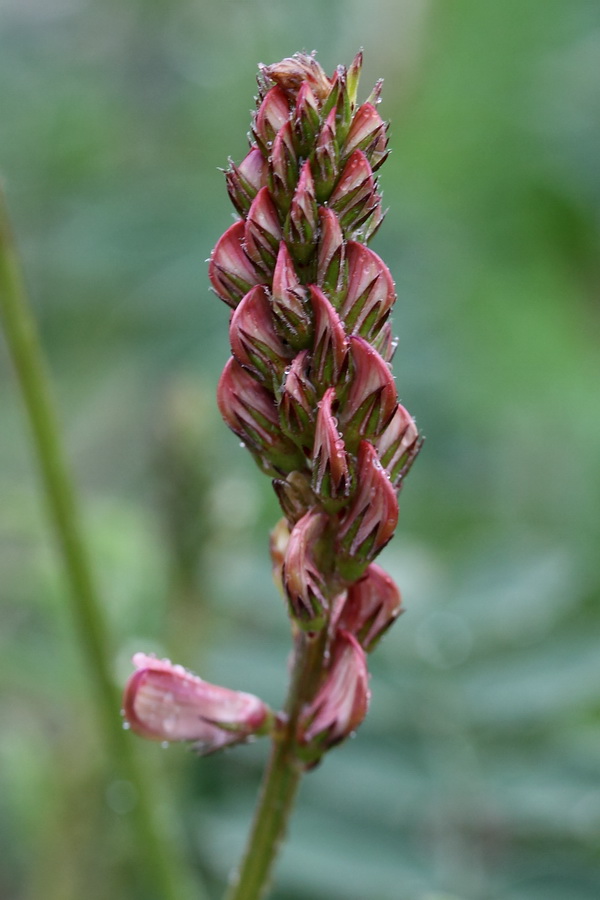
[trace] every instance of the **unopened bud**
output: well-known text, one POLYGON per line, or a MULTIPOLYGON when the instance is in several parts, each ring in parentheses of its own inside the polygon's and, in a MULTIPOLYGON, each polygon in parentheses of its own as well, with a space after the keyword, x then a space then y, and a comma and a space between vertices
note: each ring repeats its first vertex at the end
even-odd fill
POLYGON ((384 162, 387 155, 387 140, 386 125, 373 105, 365 102, 357 111, 354 116, 341 154, 346 157, 356 150, 363 151, 374 172, 384 162))
POLYGON ((377 564, 373 563, 368 566, 363 576, 348 588, 346 599, 337 622, 337 627, 346 630, 355 636, 366 652, 371 652, 382 636, 403 611, 400 593, 392 578, 377 564))
POLYGON ((315 189, 317 200, 320 204, 326 202, 329 198, 339 175, 338 162, 339 156, 336 138, 336 129, 335 110, 332 110, 326 120, 320 132, 311 158, 315 183, 315 189))
POLYGON ((253 734, 267 734, 273 718, 270 710, 258 697, 205 682, 180 666, 139 652, 132 658, 137 670, 130 678, 125 689, 123 705, 125 717, 132 730, 144 737, 159 741, 191 741, 198 752, 204 755, 243 741, 253 734))
POLYGON ((313 456, 313 488, 325 503, 330 500, 336 501, 348 497, 350 490, 350 477, 347 457, 344 442, 338 430, 338 423, 332 412, 332 404, 335 400, 335 388, 329 388, 325 393, 320 403, 317 418, 313 456))
POLYGON ((242 216, 246 215, 254 198, 260 189, 266 184, 267 164, 260 150, 254 146, 238 167, 230 159, 230 167, 225 173, 227 188, 231 201, 242 216))
POLYGON ((293 257, 301 263, 305 262, 312 254, 317 238, 318 217, 314 183, 308 160, 302 167, 297 187, 292 202, 286 226, 285 239, 293 257))
POLYGON ((308 346, 312 335, 312 320, 309 314, 305 288, 301 284, 296 272, 290 255, 285 243, 281 242, 273 276, 272 297, 272 307, 276 322, 282 336, 292 348, 298 350, 308 346))
POLYGON ((396 298, 394 284, 389 270, 380 257, 361 243, 349 241, 346 248, 348 264, 347 289, 339 310, 348 331, 370 340, 377 334, 387 318, 396 298))
POLYGON ((275 139, 270 160, 270 186, 274 200, 283 217, 288 213, 296 186, 298 175, 298 160, 292 130, 292 124, 288 120, 280 130, 275 139))
POLYGON ((280 407, 280 414, 282 426, 287 434, 309 455, 311 451, 310 438, 314 427, 315 411, 317 401, 314 388, 307 375, 308 351, 302 351, 294 359, 287 371, 281 392, 280 407))
POLYGON ((351 367, 349 375, 350 384, 342 405, 340 415, 347 444, 354 448, 357 441, 363 437, 371 439, 379 435, 389 422, 395 410, 397 402, 397 393, 395 383, 388 365, 371 345, 361 337, 352 336, 349 340, 349 348, 351 367))
POLYGON ((362 723, 367 712, 370 696, 368 684, 368 673, 365 654, 357 640, 349 633, 340 630, 332 647, 329 671, 313 701, 305 708, 300 721, 300 741, 306 746, 306 756, 309 763, 315 764, 323 752, 344 740, 362 723))
POLYGON ((378 440, 376 446, 381 463, 388 473, 393 486, 398 487, 410 468, 421 448, 422 443, 419 439, 419 434, 414 420, 402 405, 398 404, 397 408, 392 418, 378 440))
POLYGON ((266 93, 256 114, 253 131, 258 146, 265 157, 269 157, 275 136, 283 126, 290 119, 290 109, 287 97, 282 88, 277 85, 266 93))
POLYGON ((307 82, 317 99, 323 100, 329 94, 331 87, 331 82, 323 69, 314 57, 305 53, 297 53, 293 57, 287 58, 278 63, 262 67, 262 71, 282 88, 291 99, 295 99, 303 83, 307 82))
POLYGON ((245 248, 248 255, 256 265, 260 267, 268 274, 273 270, 282 233, 276 208, 271 198, 268 187, 263 187, 257 194, 250 207, 245 226, 245 248))
POLYGON ((300 154, 306 156, 314 140, 314 136, 318 133, 320 122, 320 117, 318 103, 309 83, 304 81, 297 94, 296 106, 293 120, 294 126, 294 132, 298 145, 300 154))
POLYGON ((311 284, 309 288, 314 315, 314 345, 312 354, 311 379, 316 388, 322 392, 329 386, 338 383, 348 350, 348 343, 341 319, 321 289, 311 284))
POLYGON ((253 372, 264 385, 271 389, 280 382, 286 365, 290 358, 290 350, 282 342, 274 328, 272 312, 265 287, 257 285, 242 300, 233 314, 230 325, 230 337, 232 353, 240 365, 253 372))
POLYGON ((343 275, 344 247, 344 238, 338 218, 332 210, 326 207, 319 207, 320 231, 318 245, 317 280, 319 286, 329 294, 335 297, 342 287, 343 275))
POLYGON ((352 229, 356 229, 371 216, 378 202, 376 186, 371 167, 364 153, 357 149, 350 156, 329 201, 331 207, 338 215, 342 229, 346 232, 352 229))
POLYGON ((273 395, 240 366, 232 357, 225 366, 217 387, 217 402, 221 413, 226 423, 252 453, 258 464, 267 474, 277 478, 303 466, 303 457, 298 448, 282 434, 278 414, 273 395))
POLYGON ((247 255, 243 247, 245 224, 242 220, 229 227, 217 243, 211 255, 209 266, 209 276, 212 286, 219 297, 230 306, 235 308, 245 294, 255 285, 261 282, 261 276, 247 255))
POLYGON ((393 536, 398 520, 398 504, 395 491, 386 473, 379 462, 375 448, 367 441, 362 441, 359 447, 356 477, 357 486, 349 509, 342 519, 338 535, 339 545, 339 566, 341 574, 351 582, 361 575, 367 563, 373 560, 393 536))
POLYGON ((283 566, 283 581, 289 603, 291 616, 301 628, 307 631, 318 631, 325 625, 328 608, 327 586, 325 577, 321 570, 320 561, 326 539, 328 515, 313 508, 297 522, 290 535, 283 566))

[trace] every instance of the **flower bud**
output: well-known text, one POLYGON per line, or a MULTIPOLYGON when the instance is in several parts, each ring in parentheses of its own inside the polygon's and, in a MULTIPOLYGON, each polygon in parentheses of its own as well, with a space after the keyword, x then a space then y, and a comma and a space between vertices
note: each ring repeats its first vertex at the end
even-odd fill
POLYGON ((371 343, 374 348, 387 364, 391 363, 398 344, 397 338, 393 338, 391 326, 389 320, 387 320, 377 334, 372 338, 371 343))
POLYGON ((256 114, 253 126, 253 132, 258 146, 265 157, 270 157, 272 145, 276 135, 290 117, 290 109, 287 97, 282 88, 276 85, 266 93, 256 114))
POLYGON ((368 219, 375 209, 378 201, 375 182, 370 165, 364 153, 357 149, 350 156, 329 201, 331 207, 339 217, 341 226, 344 232, 357 228, 368 219))
POLYGON ((266 184, 267 164, 258 147, 253 147, 241 163, 237 167, 230 158, 230 167, 225 173, 227 189, 231 200, 233 204, 242 216, 246 215, 254 198, 260 189, 266 184))
POLYGON ((377 564, 373 563, 368 566, 363 576, 348 588, 346 599, 337 622, 337 627, 346 630, 355 636, 366 652, 371 652, 381 637, 403 611, 400 593, 392 578, 377 564))
POLYGON ((289 474, 286 479, 273 479, 273 486, 283 512, 290 527, 294 526, 309 510, 315 507, 317 500, 310 486, 308 472, 294 471, 289 474))
POLYGON ((297 187, 292 202, 285 230, 285 238, 294 259, 301 263, 306 262, 311 255, 317 239, 317 208, 313 178, 308 160, 302 167, 297 187))
POLYGON ((398 504, 395 491, 386 473, 379 462, 375 448, 367 441, 362 441, 359 447, 356 479, 357 487, 349 508, 342 518, 338 535, 339 547, 339 570, 348 581, 353 581, 361 575, 366 565, 379 553, 392 537, 398 521, 398 504))
POLYGON ((243 245, 245 224, 242 220, 229 227, 217 243, 211 255, 209 266, 209 276, 212 286, 219 297, 230 306, 235 308, 242 298, 252 287, 260 282, 261 278, 254 265, 245 252, 243 245))
POLYGON ((378 255, 358 242, 349 241, 346 249, 348 265, 347 276, 347 289, 339 310, 341 316, 349 333, 358 334, 370 341, 379 331, 387 318, 396 298, 394 284, 389 270, 378 255))
POLYGON ((283 566, 283 583, 287 594, 291 616, 303 630, 315 632, 324 626, 329 605, 327 595, 327 585, 319 563, 328 524, 328 516, 317 509, 311 509, 299 520, 291 531, 283 566))
POLYGON ((362 51, 359 51, 348 69, 346 79, 349 102, 350 102, 352 109, 355 106, 360 76, 363 63, 363 55, 362 51))
POLYGON ((269 174, 269 186, 276 205, 282 217, 286 216, 289 210, 298 179, 298 158, 294 142, 291 122, 287 121, 278 133, 275 139, 270 159, 269 174))
POLYGON ((342 149, 342 156, 346 157, 356 150, 363 151, 374 172, 384 162, 387 156, 387 142, 386 125, 373 105, 369 103, 365 103, 358 109, 353 118, 346 140, 342 149))
POLYGON ((137 670, 129 679, 125 689, 123 705, 125 717, 133 731, 146 738, 161 741, 194 741, 194 749, 203 755, 243 741, 252 735, 268 733, 272 720, 272 714, 268 707, 256 696, 208 683, 178 665, 139 652, 132 658, 137 670))
POLYGON ((252 453, 258 464, 268 475, 278 477, 303 466, 304 462, 302 454, 281 432, 278 414, 273 395, 262 386, 231 357, 225 367, 217 388, 217 402, 221 413, 226 423, 240 438, 252 453))
POLYGON ((313 455, 313 478, 312 485, 315 492, 324 500, 338 500, 347 497, 350 491, 350 476, 344 442, 338 431, 338 423, 332 412, 332 404, 335 400, 335 388, 328 388, 319 404, 317 419, 313 455))
POLYGON ((352 106, 349 95, 346 77, 346 69, 342 66, 338 66, 332 80, 332 87, 328 97, 324 102, 321 115, 323 119, 326 119, 330 112, 334 111, 336 122, 336 133, 338 145, 342 145, 344 143, 351 120, 352 114, 352 106))
POLYGON ((337 293, 341 290, 343 278, 344 246, 344 237, 336 214, 330 209, 326 207, 319 207, 320 231, 318 245, 317 280, 319 286, 334 298, 337 293))
POLYGON ((253 372, 264 385, 271 389, 280 382, 286 365, 290 358, 290 350, 283 343, 275 331, 271 308, 265 287, 260 285, 253 288, 242 300, 233 314, 230 325, 230 341, 233 355, 241 366, 253 372))
POLYGON ((389 423, 377 441, 376 445, 381 464, 386 470, 394 487, 398 488, 403 478, 407 473, 419 452, 422 445, 416 425, 412 417, 402 405, 398 404, 395 412, 389 423))
POLYGON ((309 314, 305 288, 301 284, 296 272, 290 255, 285 243, 281 242, 273 276, 272 299, 272 310, 278 327, 283 338, 296 350, 307 347, 311 339, 313 326, 311 318, 309 314))
POLYGON ((338 178, 339 172, 338 164, 339 156, 336 138, 336 127, 335 110, 332 110, 326 120, 318 136, 311 159, 314 176, 316 197, 319 203, 323 203, 328 200, 338 178))
POLYGON ((304 81, 297 94, 296 106, 293 121, 294 133, 300 155, 306 157, 313 144, 315 136, 318 132, 320 124, 320 117, 318 103, 309 83, 304 81))
POLYGON ((345 631, 339 631, 331 651, 331 659, 328 674, 312 702, 305 707, 300 722, 300 739, 303 744, 313 746, 307 747, 306 760, 314 764, 324 751, 338 744, 351 734, 363 721, 367 712, 370 696, 368 685, 368 673, 365 653, 355 638, 345 631))
POLYGON ((351 364, 349 375, 350 383, 340 409, 340 416, 347 444, 353 448, 355 444, 361 437, 374 438, 385 428, 394 413, 397 402, 397 393, 395 383, 388 365, 366 340, 361 337, 352 336, 349 340, 349 349, 351 364))
POLYGON ((321 66, 313 56, 305 53, 296 53, 292 58, 287 58, 276 64, 261 67, 262 71, 273 81, 277 83, 291 99, 295 99, 299 92, 303 83, 308 83, 316 98, 322 100, 329 94, 331 87, 331 82, 321 66))
POLYGON ((339 316, 321 289, 311 284, 309 288, 314 315, 314 344, 312 353, 311 374, 311 379, 316 388, 322 391, 329 386, 338 383, 347 352, 348 344, 343 326, 339 316))
POLYGON ((307 375, 308 351, 302 351, 294 359, 287 371, 281 393, 280 406, 280 418, 283 428, 290 438, 296 443, 309 455, 311 454, 310 437, 314 427, 315 411, 317 402, 314 388, 307 375))
POLYGON ((271 531, 269 544, 272 566, 273 579, 276 586, 285 597, 283 583, 283 564, 290 535, 290 530, 286 519, 282 518, 271 531))
POLYGON ((268 188, 264 186, 257 194, 250 207, 246 221, 244 234, 245 240, 245 248, 248 255, 255 264, 269 274, 273 270, 282 233, 276 208, 271 198, 268 188))

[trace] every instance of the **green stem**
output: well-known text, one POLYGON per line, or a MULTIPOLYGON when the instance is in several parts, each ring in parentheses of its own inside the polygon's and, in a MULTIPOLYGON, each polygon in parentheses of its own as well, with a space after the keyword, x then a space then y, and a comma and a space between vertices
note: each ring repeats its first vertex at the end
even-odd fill
POLYGON ((35 322, 29 308, 3 195, 0 189, 0 310, 8 346, 20 385, 33 436, 33 445, 40 471, 50 517, 69 583, 73 617, 96 697, 101 724, 122 777, 130 781, 137 795, 137 803, 133 812, 139 845, 141 871, 148 875, 148 892, 165 900, 180 900, 191 895, 188 879, 167 846, 148 780, 144 774, 131 736, 124 732, 119 714, 120 698, 112 679, 108 635, 82 534, 76 500, 59 434, 56 414, 35 322))
POLYGON ((298 719, 304 704, 315 692, 317 679, 322 670, 326 633, 325 629, 314 638, 301 633, 296 640, 294 668, 285 713, 286 717, 280 732, 274 736, 270 759, 265 774, 252 828, 240 867, 234 874, 224 900, 259 900, 264 897, 269 886, 272 870, 277 854, 285 835, 299 784, 304 768, 296 753, 296 738, 298 719))

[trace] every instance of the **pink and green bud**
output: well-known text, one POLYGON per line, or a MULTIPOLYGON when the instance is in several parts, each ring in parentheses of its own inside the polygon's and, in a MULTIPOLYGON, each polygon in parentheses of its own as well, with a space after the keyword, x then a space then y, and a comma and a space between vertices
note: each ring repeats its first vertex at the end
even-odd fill
POLYGON ((230 338, 232 353, 239 364, 253 373, 267 388, 272 389, 281 381, 285 367, 290 359, 290 350, 282 342, 274 327, 271 307, 265 287, 258 285, 250 290, 237 307, 232 316, 230 326, 230 338))
POLYGON ((344 238, 338 218, 334 212, 327 207, 319 207, 320 232, 318 243, 317 276, 318 285, 325 291, 331 294, 334 299, 342 288, 344 272, 343 267, 345 252, 344 238))
POLYGON ((387 138, 386 125, 373 105, 369 103, 364 103, 355 114, 342 150, 342 155, 346 157, 356 150, 363 151, 374 172, 384 162, 387 156, 387 138))
POLYGON ((225 171, 226 184, 231 201, 239 213, 243 216, 247 214, 253 200, 258 192, 266 183, 268 167, 263 155, 257 147, 253 147, 238 167, 230 160, 230 168, 225 171))
POLYGON ((312 148, 315 136, 318 132, 320 124, 320 116, 318 102, 308 82, 303 82, 298 92, 293 120, 294 133, 298 147, 299 153, 305 157, 312 148))
POLYGON ((283 582, 293 620, 305 631, 316 632, 325 626, 329 606, 327 591, 327 582, 322 570, 322 555, 327 543, 328 516, 317 509, 310 509, 296 524, 291 532, 286 551, 283 567, 283 582))
POLYGON ((257 194, 250 207, 245 226, 245 249, 251 260, 266 273, 270 274, 274 267, 282 234, 277 211, 270 195, 268 187, 263 187, 257 194))
POLYGON ((353 448, 361 438, 366 437, 370 439, 378 436, 387 425, 394 413, 397 403, 397 393, 395 383, 388 365, 372 346, 362 337, 352 336, 349 340, 349 351, 351 363, 349 373, 350 383, 341 405, 340 416, 347 445, 353 448))
POLYGON ((308 346, 312 336, 313 325, 307 301, 306 290, 301 284, 296 272, 286 244, 281 242, 273 276, 272 295, 272 308, 276 323, 281 335, 293 349, 299 350, 308 346))
POLYGON ((397 348, 398 342, 392 335, 391 323, 387 320, 377 334, 371 340, 372 347, 376 350, 386 363, 390 364, 397 348))
POLYGON ((309 763, 315 764, 323 752, 341 742, 355 731, 365 718, 368 708, 370 696, 366 658, 364 651, 356 639, 346 631, 339 631, 332 647, 330 665, 325 679, 314 699, 304 710, 300 722, 299 734, 300 742, 305 745, 305 757, 309 763))
POLYGON ((382 636, 403 611, 400 593, 392 578, 377 564, 371 563, 362 577, 348 588, 346 599, 336 623, 338 628, 348 631, 355 637, 366 652, 371 652, 382 636))
POLYGON ((318 228, 318 216, 314 182, 308 160, 302 167, 297 187, 293 197, 285 229, 285 239, 292 256, 301 263, 305 263, 312 255, 317 240, 318 228))
POLYGON ((341 501, 350 495, 350 476, 347 456, 343 439, 339 433, 337 420, 332 411, 332 405, 335 401, 335 388, 328 388, 319 404, 316 426, 313 456, 313 474, 312 485, 315 492, 321 499, 324 506, 328 507, 328 501, 341 501))
POLYGON ((194 747, 202 756, 244 741, 250 736, 269 733, 274 715, 258 697, 205 682, 182 667, 139 652, 132 659, 137 669, 129 679, 125 688, 123 705, 125 718, 132 730, 143 737, 159 741, 183 741, 194 742, 194 747))
POLYGON ((293 57, 287 58, 276 64, 261 67, 262 72, 270 79, 278 84, 291 99, 296 99, 304 83, 309 86, 317 99, 322 101, 329 95, 332 83, 321 66, 312 55, 304 53, 297 53, 293 57))
POLYGON ((398 521, 398 504, 396 494, 387 474, 380 464, 376 450, 370 442, 362 441, 359 446, 356 477, 357 486, 349 508, 342 516, 338 534, 339 568, 343 576, 351 582, 361 575, 367 563, 371 562, 389 541, 393 535, 398 521))
POLYGON ((346 69, 342 66, 338 66, 332 80, 332 88, 328 96, 323 105, 322 114, 322 118, 326 119, 330 112, 334 111, 336 122, 336 134, 338 146, 342 145, 346 137, 351 120, 352 114, 352 107, 348 90, 346 78, 346 69))
POLYGON ((350 241, 347 245, 347 289, 339 310, 347 330, 351 333, 360 335, 370 341, 380 330, 388 316, 396 298, 394 284, 389 270, 380 257, 361 243, 350 241))
POLYGON ((373 213, 377 206, 378 197, 371 167, 364 153, 357 149, 350 156, 329 201, 331 207, 339 217, 342 230, 346 233, 358 229, 373 213))
POLYGON ((274 200, 283 218, 288 213, 296 186, 298 178, 298 158, 294 144, 291 122, 286 122, 276 136, 270 160, 269 173, 269 183, 274 200))
POLYGON ((280 415, 282 426, 287 435, 309 455, 311 454, 310 437, 314 428, 317 401, 314 388, 307 375, 308 351, 302 351, 294 359, 291 365, 287 370, 280 398, 280 415))
POLYGON ((402 405, 398 404, 394 415, 378 440, 376 445, 381 464, 387 471, 393 485, 398 488, 402 480, 409 470, 420 450, 422 445, 416 425, 414 420, 402 405))
POLYGON ((222 416, 226 423, 252 453, 258 464, 267 474, 277 478, 303 466, 303 457, 298 449, 282 434, 278 414, 273 395, 253 378, 235 359, 231 358, 226 365, 217 388, 217 402, 222 416))
POLYGON ((309 290, 314 316, 314 342, 312 354, 311 373, 311 379, 320 393, 330 386, 338 382, 345 362, 348 350, 348 343, 341 319, 321 289, 311 284, 309 290))
POLYGON ((245 222, 239 221, 230 227, 222 236, 217 243, 211 255, 209 266, 209 276, 212 286, 219 297, 234 309, 250 288, 261 282, 261 276, 244 250, 245 222))
POLYGON ((270 157, 274 138, 290 117, 290 107, 285 92, 277 85, 267 91, 256 114, 253 126, 253 134, 261 151, 266 158, 270 157))
POLYGON ((336 138, 336 126, 335 111, 332 110, 326 120, 319 134, 311 159, 314 176, 316 197, 319 204, 328 201, 339 175, 339 155, 336 138))
POLYGON ((380 197, 376 194, 374 206, 370 214, 367 218, 357 229, 354 234, 355 238, 367 243, 371 240, 378 231, 385 217, 387 211, 383 211, 380 197))
POLYGON ((356 55, 353 61, 347 71, 346 78, 348 97, 352 109, 354 109, 356 103, 358 88, 363 62, 363 54, 360 50, 356 55))

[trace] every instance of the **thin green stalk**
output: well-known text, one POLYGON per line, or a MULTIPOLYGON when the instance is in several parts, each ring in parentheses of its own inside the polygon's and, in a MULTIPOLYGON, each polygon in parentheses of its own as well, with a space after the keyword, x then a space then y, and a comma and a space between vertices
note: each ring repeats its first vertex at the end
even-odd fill
POLYGON ((259 900, 264 897, 269 886, 273 867, 277 854, 284 839, 302 774, 304 769, 296 754, 296 738, 298 719, 304 703, 314 695, 316 676, 321 672, 326 633, 324 629, 317 637, 311 638, 301 633, 297 638, 294 668, 285 712, 286 717, 280 732, 274 737, 270 759, 265 774, 252 828, 240 867, 233 875, 224 900, 259 900))
MULTIPOLYGON (((122 776, 131 782, 137 795, 137 803, 133 812, 140 854, 140 871, 147 875, 148 893, 162 900, 183 900, 191 895, 190 880, 176 860, 178 854, 169 846, 156 810, 151 787, 142 769, 131 736, 123 731, 119 711, 120 699, 111 676, 109 638, 82 533, 75 495, 59 433, 55 409, 35 322, 29 308, 3 194, 0 189, 0 313, 4 326, 8 348, 18 377, 33 436, 33 445, 40 471, 51 522, 63 561, 69 586, 73 617, 83 655, 87 663, 104 734, 111 747, 115 764, 122 776)), ((194 896, 206 896, 197 889, 194 896)))

